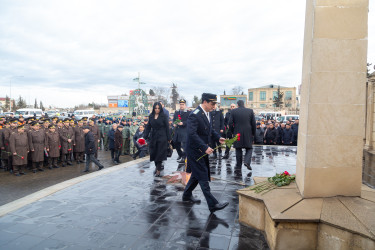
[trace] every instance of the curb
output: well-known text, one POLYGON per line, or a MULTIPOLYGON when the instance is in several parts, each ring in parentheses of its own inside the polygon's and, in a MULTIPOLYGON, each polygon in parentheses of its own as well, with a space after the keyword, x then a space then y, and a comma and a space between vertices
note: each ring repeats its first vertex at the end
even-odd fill
POLYGON ((147 160, 149 161, 149 158, 142 158, 140 159, 134 160, 115 166, 109 168, 105 168, 101 171, 97 171, 84 175, 62 182, 46 188, 6 204, 0 207, 0 217, 1 217, 7 214, 23 207, 41 199, 52 194, 69 187, 84 181, 88 180, 117 171, 121 169, 129 167, 135 164, 143 162, 147 160))

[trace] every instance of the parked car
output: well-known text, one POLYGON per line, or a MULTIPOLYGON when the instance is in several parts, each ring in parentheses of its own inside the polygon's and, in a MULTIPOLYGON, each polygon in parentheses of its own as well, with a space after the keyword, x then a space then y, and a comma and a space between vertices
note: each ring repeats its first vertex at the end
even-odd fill
POLYGON ((15 113, 15 117, 17 117, 17 118, 21 115, 25 118, 33 117, 34 116, 38 118, 42 117, 43 115, 43 111, 40 109, 30 109, 27 108, 23 109, 18 109, 15 113))
POLYGON ((9 115, 14 115, 14 112, 4 112, 4 115, 7 117, 11 116, 9 115))
POLYGON ((293 121, 298 119, 299 121, 299 115, 283 115, 285 116, 281 116, 277 118, 277 121, 285 123, 287 123, 285 122, 291 118, 293 121))

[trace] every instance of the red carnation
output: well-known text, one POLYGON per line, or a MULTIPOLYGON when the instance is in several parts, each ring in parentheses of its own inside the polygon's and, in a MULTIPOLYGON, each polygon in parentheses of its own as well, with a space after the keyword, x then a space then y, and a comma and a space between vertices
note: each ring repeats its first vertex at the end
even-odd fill
POLYGON ((289 176, 291 175, 286 171, 285 170, 283 174, 289 176))
POLYGON ((146 143, 145 139, 141 138, 140 137, 137 141, 140 146, 142 146, 146 144, 146 143))
POLYGON ((22 159, 24 159, 23 155, 21 158, 22 159))
POLYGON ((59 148, 61 148, 61 145, 59 145, 59 148))
POLYGON ((237 136, 237 141, 240 141, 240 133, 238 133, 237 136))

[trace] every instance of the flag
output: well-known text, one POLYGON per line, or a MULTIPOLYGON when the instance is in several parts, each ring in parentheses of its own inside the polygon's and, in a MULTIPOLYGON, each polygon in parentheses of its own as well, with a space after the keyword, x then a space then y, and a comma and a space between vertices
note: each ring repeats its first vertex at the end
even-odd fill
POLYGON ((133 81, 139 81, 139 80, 138 76, 137 78, 134 78, 133 81))

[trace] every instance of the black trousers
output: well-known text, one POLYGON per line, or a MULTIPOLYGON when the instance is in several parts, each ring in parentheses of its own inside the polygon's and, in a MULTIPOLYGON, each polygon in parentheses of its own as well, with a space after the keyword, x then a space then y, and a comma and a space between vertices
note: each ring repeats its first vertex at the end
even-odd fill
POLYGON ((214 207, 218 202, 215 197, 211 194, 210 189, 209 182, 207 181, 198 181, 192 174, 185 188, 183 195, 183 197, 188 198, 192 196, 192 192, 196 187, 199 184, 207 202, 209 209, 214 207))
POLYGON ((94 154, 86 154, 86 169, 84 170, 89 170, 90 163, 92 162, 99 167, 103 167, 95 157, 94 154))
POLYGON ((116 150, 114 151, 115 161, 119 162, 119 158, 121 154, 121 149, 116 150))
POLYGON ((185 158, 186 157, 185 148, 185 144, 187 143, 183 142, 174 142, 174 145, 178 154, 181 158, 185 158), (183 151, 181 150, 182 148, 183 150, 183 151))
MULTIPOLYGON (((242 166, 243 158, 243 152, 242 150, 243 148, 236 148, 236 165, 237 167, 241 167, 242 166)), ((246 150, 244 159, 244 163, 246 163, 250 165, 252 156, 252 148, 244 148, 246 150)))

